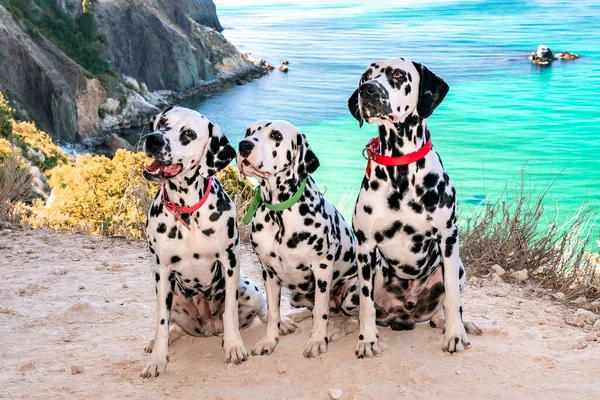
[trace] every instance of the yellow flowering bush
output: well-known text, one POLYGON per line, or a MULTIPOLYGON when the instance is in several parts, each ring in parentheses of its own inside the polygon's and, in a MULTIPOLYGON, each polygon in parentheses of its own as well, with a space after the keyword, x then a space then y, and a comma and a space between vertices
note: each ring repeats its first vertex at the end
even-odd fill
POLYGON ((21 121, 17 122, 11 119, 12 127, 12 133, 11 138, 14 143, 22 149, 23 154, 27 156, 27 150, 30 146, 36 152, 43 154, 43 160, 35 156, 28 157, 33 164, 39 167, 43 172, 62 164, 67 163, 72 159, 53 142, 51 137, 46 133, 37 129, 33 123, 21 121))
MULTIPOLYGON (((143 153, 133 153, 120 149, 112 159, 103 156, 87 155, 79 156, 74 163, 61 165, 49 171, 49 183, 52 189, 52 196, 45 205, 40 201, 35 202, 28 222, 34 226, 41 226, 51 229, 73 231, 111 236, 122 236, 142 239, 145 235, 145 227, 147 211, 158 190, 158 185, 148 183, 142 175, 146 159, 143 153)), ((244 202, 252 195, 252 184, 248 181, 238 182, 236 169, 230 166, 219 172, 218 177, 228 192, 237 203, 244 202)))
POLYGON ((28 222, 34 226, 42 226, 50 229, 74 231, 112 236, 121 236, 143 238, 146 210, 158 188, 149 185, 141 175, 144 164, 145 156, 140 153, 132 153, 125 150, 118 150, 113 159, 104 156, 80 155, 74 163, 61 165, 50 171, 49 183, 53 194, 45 206, 40 202, 35 203, 28 222))

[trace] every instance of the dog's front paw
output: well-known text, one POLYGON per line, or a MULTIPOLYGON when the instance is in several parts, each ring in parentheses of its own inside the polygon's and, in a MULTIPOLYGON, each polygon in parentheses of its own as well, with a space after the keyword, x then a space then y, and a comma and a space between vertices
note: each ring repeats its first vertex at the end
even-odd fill
POLYGON ((229 343, 224 341, 223 347, 225 355, 225 363, 229 363, 240 364, 248 359, 248 355, 247 351, 243 342, 240 337, 240 339, 229 343))
POLYGON ((166 367, 168 362, 166 358, 159 361, 152 361, 147 364, 140 374, 142 378, 146 378, 157 377, 161 374, 165 374, 166 367))
POLYGON ((152 353, 154 346, 154 339, 150 339, 148 343, 144 348, 144 352, 147 353, 152 353))
POLYGON ((378 345, 378 337, 376 329, 375 331, 369 334, 365 333, 360 333, 355 352, 355 354, 359 359, 366 358, 371 358, 374 356, 381 356, 381 351, 378 345))
POLYGON ((278 338, 272 339, 265 337, 259 341, 254 347, 252 351, 252 356, 261 355, 268 355, 272 354, 276 347, 279 339, 278 338))
POLYGON ((471 345, 467 337, 467 334, 464 325, 460 322, 449 327, 447 325, 444 336, 444 342, 441 350, 451 353, 460 352, 470 348, 471 345))
POLYGON ((478 325, 473 322, 468 321, 464 321, 464 326, 467 333, 467 334, 482 335, 483 331, 478 325))
POLYGON ((328 337, 319 338, 315 338, 311 337, 306 346, 303 354, 307 358, 313 358, 318 356, 327 352, 328 341, 328 337))
POLYGON ((287 317, 281 317, 281 320, 279 326, 279 333, 282 337, 283 336, 294 333, 296 331, 298 327, 295 322, 291 319, 287 317))

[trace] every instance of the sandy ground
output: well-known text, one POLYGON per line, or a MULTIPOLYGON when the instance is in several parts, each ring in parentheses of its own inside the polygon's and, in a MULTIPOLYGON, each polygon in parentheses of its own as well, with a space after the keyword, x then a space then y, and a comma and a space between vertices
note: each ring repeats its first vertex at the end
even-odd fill
MULTIPOLYGON (((359 361, 354 357, 355 333, 329 346, 329 352, 316 359, 306 360, 301 354, 310 334, 311 320, 301 323, 299 332, 282 338, 273 356, 251 358, 241 366, 224 365, 219 337, 204 339, 185 337, 171 345, 168 373, 156 379, 144 380, 138 375, 149 358, 142 349, 153 334, 155 306, 152 264, 144 244, 120 239, 106 239, 38 230, 0 230, 0 398, 153 399, 171 398, 218 399, 328 399, 327 389, 340 389, 344 399, 439 398, 484 399, 568 399, 600 399, 600 332, 593 332, 589 325, 580 328, 565 324, 573 316, 574 310, 542 298, 530 288, 512 286, 484 279, 472 281, 464 293, 465 315, 486 330, 483 336, 471 338, 473 348, 464 353, 451 355, 441 352, 441 331, 424 325, 411 332, 397 332, 380 328, 384 351, 380 358, 359 361), (84 372, 75 375, 70 372, 73 365, 84 366, 84 372)), ((243 248, 242 266, 248 275, 260 283, 256 259, 248 248, 243 248)), ((258 322, 241 333, 249 350, 260 339, 265 327, 258 322)))

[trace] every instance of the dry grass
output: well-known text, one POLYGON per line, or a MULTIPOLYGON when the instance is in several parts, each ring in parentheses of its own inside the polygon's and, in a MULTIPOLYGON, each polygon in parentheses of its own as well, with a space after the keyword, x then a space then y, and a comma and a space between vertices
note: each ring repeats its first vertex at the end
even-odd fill
POLYGON ((520 185, 516 190, 511 200, 504 200, 492 205, 481 205, 461 226, 461 258, 470 271, 479 276, 488 274, 491 266, 497 264, 507 270, 518 270, 527 269, 530 277, 543 287, 565 293, 568 300, 584 295, 588 300, 600 297, 600 271, 587 252, 591 240, 592 228, 596 220, 594 209, 590 206, 582 206, 577 213, 563 223, 559 223, 558 217, 549 217, 545 212, 544 203, 553 182, 541 188, 527 189, 524 173, 520 185))
POLYGON ((18 152, 13 152, 1 158, 0 159, 0 221, 16 222, 20 219, 17 209, 17 204, 30 201, 33 197, 32 184, 32 178, 24 164, 24 163, 18 152))

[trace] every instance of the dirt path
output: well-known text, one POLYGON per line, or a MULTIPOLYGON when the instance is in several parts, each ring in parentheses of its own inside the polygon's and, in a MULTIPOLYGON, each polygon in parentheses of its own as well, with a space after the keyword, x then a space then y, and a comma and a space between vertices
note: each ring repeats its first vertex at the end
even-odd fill
MULTIPOLYGON (((216 399, 328 399, 327 388, 341 389, 344 399, 436 398, 487 399, 599 399, 600 393, 600 333, 567 325, 574 312, 559 304, 537 298, 530 290, 480 279, 470 285, 464 295, 465 317, 478 323, 486 330, 482 337, 471 337, 473 348, 462 354, 448 355, 441 352, 441 332, 424 325, 411 332, 399 333, 380 328, 384 351, 382 357, 372 360, 357 360, 353 353, 356 338, 354 334, 330 346, 327 354, 309 361, 301 355, 311 329, 311 321, 304 321, 296 334, 282 338, 274 355, 252 358, 241 366, 224 365, 220 338, 196 339, 187 336, 172 345, 167 373, 157 379, 143 380, 138 376, 149 357, 141 350, 153 333, 155 306, 151 260, 143 243, 116 239, 105 239, 37 230, 18 231, 0 230, 0 398, 153 399, 173 398, 216 399), (85 372, 75 375, 71 374, 72 365, 84 366, 85 372)), ((261 282, 255 256, 245 247, 242 259, 244 271, 257 282, 261 282)), ((265 325, 258 324, 241 333, 249 350, 261 337, 265 325)))

